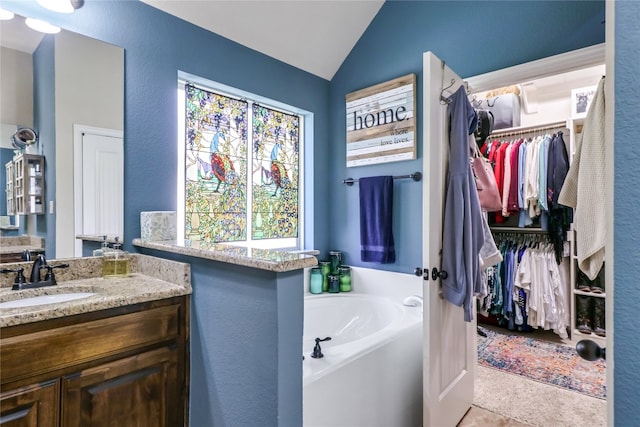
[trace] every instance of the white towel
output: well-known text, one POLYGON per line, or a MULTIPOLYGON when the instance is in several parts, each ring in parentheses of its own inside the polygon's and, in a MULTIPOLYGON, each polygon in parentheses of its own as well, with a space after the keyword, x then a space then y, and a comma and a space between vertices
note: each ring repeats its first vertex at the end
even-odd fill
POLYGON ((574 223, 576 234, 576 246, 578 266, 591 280, 595 279, 603 264, 605 253, 606 219, 605 196, 605 169, 606 165, 605 152, 605 110, 604 77, 599 83, 585 120, 582 134, 578 137, 575 155, 560 193, 558 203, 575 208, 574 223))

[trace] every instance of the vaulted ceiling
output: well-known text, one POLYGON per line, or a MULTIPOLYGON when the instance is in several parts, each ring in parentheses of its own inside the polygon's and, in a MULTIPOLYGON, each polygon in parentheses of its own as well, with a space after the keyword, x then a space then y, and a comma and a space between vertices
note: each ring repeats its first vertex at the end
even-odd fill
POLYGON ((141 0, 145 3, 255 50, 325 79, 330 80, 359 39, 384 2, 384 0, 296 0, 292 1, 268 0, 217 0, 213 1, 183 0, 141 0))

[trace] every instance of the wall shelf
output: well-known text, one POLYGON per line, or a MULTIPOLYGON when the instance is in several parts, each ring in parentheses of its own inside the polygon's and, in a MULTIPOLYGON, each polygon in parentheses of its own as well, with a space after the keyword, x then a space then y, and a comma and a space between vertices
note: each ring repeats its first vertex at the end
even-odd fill
MULTIPOLYGON (((12 160, 13 170, 13 191, 12 198, 13 214, 25 215, 36 214, 36 215, 45 214, 45 157, 41 155, 25 154, 19 154, 12 160)), ((9 168, 8 164, 4 166, 7 173, 7 185, 9 185, 9 168)), ((7 204, 10 205, 9 200, 9 194, 7 191, 7 204)))

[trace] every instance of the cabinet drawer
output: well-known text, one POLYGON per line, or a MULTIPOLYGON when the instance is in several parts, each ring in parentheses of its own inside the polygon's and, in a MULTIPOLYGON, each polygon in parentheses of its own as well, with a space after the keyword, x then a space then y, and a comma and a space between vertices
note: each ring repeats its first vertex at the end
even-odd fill
POLYGON ((2 384, 29 376, 33 376, 50 371, 62 369, 137 348, 173 339, 179 335, 179 305, 172 305, 92 321, 29 333, 0 340, 0 360, 2 360, 2 384))

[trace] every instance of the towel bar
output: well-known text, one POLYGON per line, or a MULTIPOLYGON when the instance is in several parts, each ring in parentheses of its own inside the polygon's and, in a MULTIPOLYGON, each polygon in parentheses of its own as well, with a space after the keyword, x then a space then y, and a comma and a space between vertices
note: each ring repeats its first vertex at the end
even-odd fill
MULTIPOLYGON (((403 179, 410 178, 414 180, 415 181, 420 181, 422 177, 422 173, 421 172, 417 172, 407 175, 393 176, 394 181, 396 179, 403 179)), ((359 181, 358 179, 348 178, 343 180, 343 183, 349 186, 351 186, 355 183, 359 181)))

